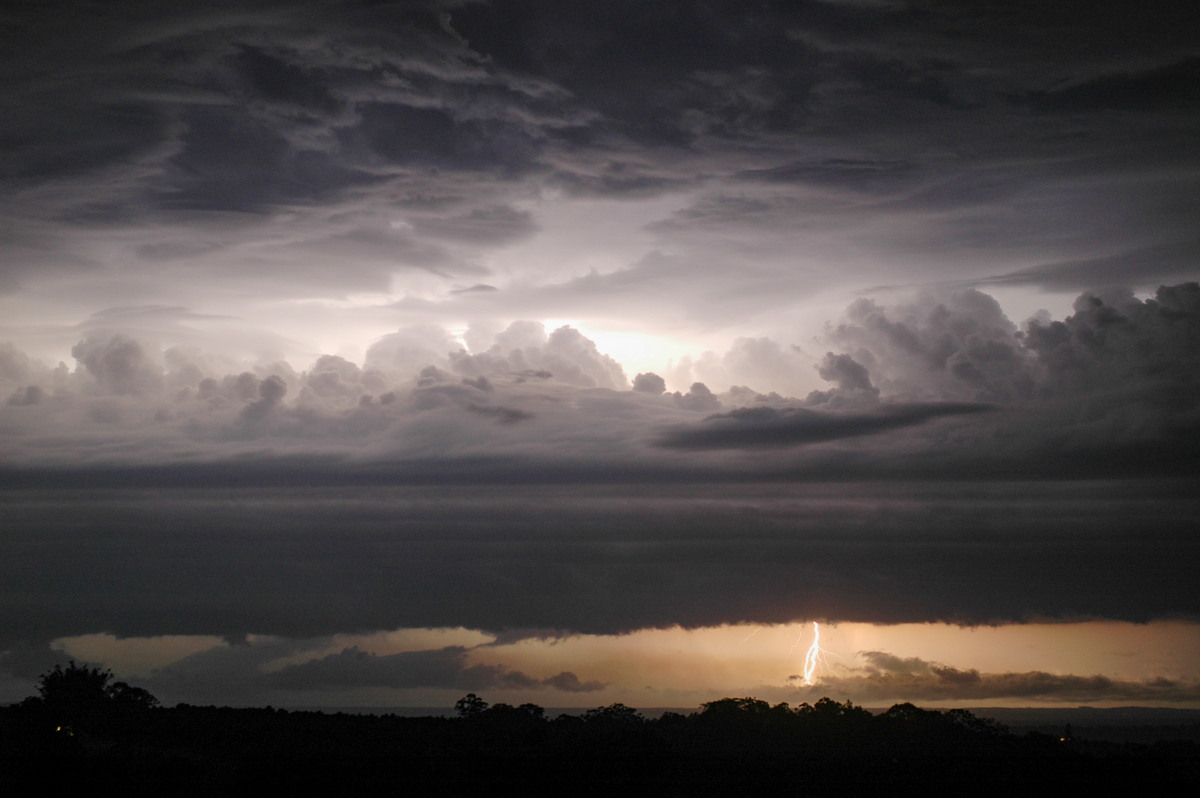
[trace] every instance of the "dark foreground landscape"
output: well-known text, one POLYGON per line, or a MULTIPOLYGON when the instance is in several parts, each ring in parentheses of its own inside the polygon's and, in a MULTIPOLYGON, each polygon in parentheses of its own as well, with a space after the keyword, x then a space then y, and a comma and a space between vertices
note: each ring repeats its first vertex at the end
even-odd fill
POLYGON ((711 701, 690 715, 670 712, 651 720, 622 703, 550 719, 538 705, 489 704, 472 694, 457 702, 456 717, 410 717, 179 705, 163 709, 147 691, 110 681, 112 674, 73 668, 43 677, 41 696, 0 710, 0 792, 19 795, 109 790, 126 795, 332 794, 367 788, 374 792, 454 795, 507 786, 556 794, 756 795, 782 789, 790 794, 915 794, 938 788, 994 794, 1014 789, 1062 790, 1066 794, 1115 794, 1126 786, 1155 790, 1200 783, 1200 746, 1194 738, 1123 744, 1032 731, 1017 736, 999 723, 964 710, 932 711, 901 703, 880 714, 826 698, 794 707, 744 697, 711 701))

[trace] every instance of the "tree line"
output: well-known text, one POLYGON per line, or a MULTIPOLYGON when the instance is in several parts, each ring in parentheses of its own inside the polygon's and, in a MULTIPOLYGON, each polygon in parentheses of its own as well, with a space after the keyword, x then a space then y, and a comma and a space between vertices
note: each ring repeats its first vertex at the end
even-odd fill
POLYGON ((711 700, 690 714, 667 712, 653 719, 621 702, 551 718, 538 704, 491 704, 472 692, 457 701, 453 717, 410 717, 179 705, 165 709, 146 691, 115 681, 110 672, 73 663, 43 675, 36 696, 0 710, 0 785, 54 792, 110 786, 126 795, 155 794, 234 795, 252 788, 278 792, 343 794, 350 786, 396 792, 401 786, 433 794, 462 794, 507 785, 550 790, 557 794, 721 795, 779 790, 820 795, 846 792, 904 794, 941 789, 1092 788, 1106 794, 1116 785, 1183 785, 1200 779, 1200 747, 1191 741, 1141 746, 1092 743, 1033 733, 1018 736, 994 721, 963 710, 936 711, 902 703, 880 713, 828 698, 795 706, 745 697, 711 700))

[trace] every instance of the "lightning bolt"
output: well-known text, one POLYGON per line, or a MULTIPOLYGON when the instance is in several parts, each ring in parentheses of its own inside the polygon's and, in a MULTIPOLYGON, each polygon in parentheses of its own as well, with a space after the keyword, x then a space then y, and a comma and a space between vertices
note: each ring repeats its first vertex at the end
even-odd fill
POLYGON ((820 653, 820 631, 818 622, 813 621, 814 635, 814 639, 806 654, 804 664, 804 684, 810 687, 813 683, 813 676, 817 667, 820 653))

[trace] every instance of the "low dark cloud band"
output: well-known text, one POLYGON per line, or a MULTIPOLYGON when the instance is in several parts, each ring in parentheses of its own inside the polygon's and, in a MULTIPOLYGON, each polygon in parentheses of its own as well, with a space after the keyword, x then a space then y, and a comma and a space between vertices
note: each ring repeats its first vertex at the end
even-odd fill
POLYGON ((985 412, 993 409, 990 405, 965 403, 886 404, 866 413, 824 413, 801 408, 779 409, 764 407, 737 410, 708 417, 701 424, 672 430, 661 437, 659 445, 670 448, 699 449, 785 447, 864 436, 917 425, 942 417, 985 412))
POLYGON ((295 638, 403 627, 536 628, 608 633, 647 627, 820 619, 889 623, 946 620, 972 624, 1049 617, 1098 617, 1131 620, 1200 615, 1192 565, 1200 556, 1193 520, 1200 511, 1193 494, 1162 494, 1149 485, 1104 483, 1018 483, 781 485, 751 489, 698 484, 656 488, 498 487, 285 489, 210 489, 99 493, 83 490, 6 494, 0 572, 9 600, 0 605, 0 626, 8 643, 105 631, 124 636, 277 634, 295 638))

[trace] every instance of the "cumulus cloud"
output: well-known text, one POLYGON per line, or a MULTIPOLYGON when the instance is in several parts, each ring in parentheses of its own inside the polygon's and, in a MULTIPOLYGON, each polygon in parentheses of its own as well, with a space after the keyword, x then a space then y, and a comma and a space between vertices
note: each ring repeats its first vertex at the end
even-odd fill
POLYGON ((27 380, 31 372, 30 358, 11 343, 3 341, 0 345, 0 381, 16 383, 27 380))
POLYGON ((252 422, 261 420, 275 407, 280 403, 287 391, 286 383, 278 375, 272 375, 257 383, 258 398, 244 406, 241 412, 242 419, 252 422))
POLYGON ((686 392, 660 393, 663 381, 652 373, 639 374, 631 386, 619 364, 579 331, 566 326, 548 334, 539 322, 515 322, 493 334, 472 332, 473 352, 438 326, 411 327, 385 336, 370 348, 362 366, 341 356, 321 355, 302 373, 279 361, 241 368, 236 361, 181 347, 169 348, 160 362, 150 345, 123 334, 89 334, 73 348, 81 368, 52 370, 6 347, 7 408, 24 414, 8 446, 9 464, 85 463, 69 450, 73 439, 95 452, 140 452, 148 463, 173 448, 175 462, 221 460, 235 441, 264 436, 297 456, 313 446, 367 463, 452 455, 516 458, 528 464, 520 473, 545 473, 545 462, 583 474, 611 468, 670 474, 689 472, 716 477, 747 467, 714 457, 681 461, 670 450, 717 453, 737 449, 782 450, 820 443, 804 460, 759 459, 754 473, 888 474, 1111 473, 1137 471, 1137 452, 1157 451, 1158 464, 1182 463, 1187 441, 1194 437, 1200 380, 1192 353, 1200 343, 1196 284, 1181 284, 1142 300, 1122 290, 1083 295, 1063 321, 1036 316, 1019 331, 988 296, 970 290, 939 299, 930 293, 891 306, 864 299, 852 304, 845 320, 828 328, 828 341, 847 351, 829 351, 812 371, 833 385, 794 400, 737 386, 719 396, 698 381, 686 392), (107 427, 102 436, 84 434, 96 419, 107 427))
POLYGON ((25 406, 41 404, 46 398, 46 392, 39 386, 33 385, 18 389, 7 399, 7 404, 13 406, 25 406))
POLYGON ((1152 298, 1143 301, 1136 298, 1127 289, 1083 294, 1074 303, 1075 313, 1060 322, 1032 320, 1025 333, 1025 343, 1037 356, 1050 391, 1079 393, 1103 391, 1115 386, 1155 387, 1173 385, 1183 390, 1194 390, 1200 378, 1200 370, 1193 355, 1200 340, 1200 284, 1186 283, 1171 287, 1161 286, 1152 298))
POLYGON ((807 393, 813 383, 811 361, 795 347, 785 347, 768 337, 751 338, 737 337, 723 355, 708 351, 695 359, 685 358, 675 365, 669 376, 675 384, 687 384, 691 381, 699 381, 722 390, 729 386, 745 385, 763 390, 769 389, 793 396, 807 393))
MULTIPOLYGON (((334 405, 356 405, 364 394, 363 371, 358 366, 339 356, 321 355, 304 376, 302 392, 299 400, 302 405, 316 403, 326 403, 334 405)), ((386 383, 381 379, 377 381, 380 386, 386 383)))
MULTIPOLYGON (((1146 458, 1152 450, 1165 469, 1180 463, 1179 441, 1195 439, 1200 398, 1200 370, 1191 354, 1200 339, 1196 283, 1160 287, 1153 297, 1141 300, 1124 288, 1084 294, 1075 301, 1074 312, 1060 322, 1038 314, 1019 330, 1000 312, 994 300, 976 291, 959 292, 939 299, 930 293, 889 307, 863 299, 851 305, 845 321, 828 327, 829 341, 847 349, 845 353, 827 356, 820 366, 821 375, 838 383, 833 390, 812 392, 806 405, 841 409, 869 407, 875 387, 882 401, 954 400, 992 403, 1013 412, 997 416, 990 431, 978 426, 975 446, 990 445, 992 454, 1004 459, 1062 457, 1063 465, 1088 463, 1098 473, 1111 469, 1120 459, 1146 458)), ((981 447, 975 454, 978 463, 988 455, 981 447)))
POLYGON ((666 390, 666 384, 662 377, 652 372, 647 373, 640 373, 635 376, 632 385, 634 391, 658 395, 663 394, 666 390))
POLYGON ((563 326, 547 335, 541 322, 517 321, 495 335, 492 347, 473 355, 463 351, 451 356, 452 368, 459 373, 472 377, 484 376, 521 375, 536 378, 553 378, 561 382, 585 388, 596 387, 617 390, 628 390, 628 381, 619 363, 599 351, 595 343, 574 328, 563 326))
POLYGON ((677 406, 686 410, 703 412, 715 410, 721 407, 720 401, 704 383, 697 382, 692 384, 687 393, 674 392, 671 396, 677 406))
POLYGON ((120 333, 110 336, 96 335, 83 339, 70 352, 95 380, 96 384, 103 393, 114 394, 150 394, 160 389, 162 380, 161 367, 145 350, 140 342, 120 333))
POLYGON ((769 337, 747 338, 738 336, 723 354, 708 351, 695 358, 688 356, 680 359, 667 373, 672 384, 683 385, 698 381, 720 390, 733 387, 744 386, 795 396, 807 394, 813 385, 811 360, 795 346, 785 347, 769 337))
POLYGON ((366 366, 375 368, 397 377, 407 377, 430 365, 446 367, 450 353, 457 351, 461 348, 442 327, 432 325, 410 327, 388 335, 375 342, 368 350, 365 361, 366 366))
POLYGON ((546 365, 552 369, 557 365, 560 373, 559 378, 573 384, 627 390, 628 382, 620 365, 610 357, 599 352, 594 342, 588 339, 577 330, 569 327, 559 327, 549 337, 546 344, 546 365))
POLYGON ((856 393, 865 393, 875 396, 879 395, 879 390, 872 385, 867 369, 848 355, 827 353, 824 359, 818 367, 818 372, 823 379, 834 383, 841 394, 856 393))
MULTIPOLYGON (((848 308, 846 321, 827 328, 828 339, 861 365, 884 394, 898 399, 917 400, 1013 401, 1030 396, 1032 388, 1026 352, 1018 338, 1016 326, 1006 317, 995 299, 981 292, 967 289, 942 297, 925 293, 906 303, 884 307, 869 299, 860 299, 848 308)), ((836 373, 837 363, 828 360, 822 365, 831 376, 840 377, 849 363, 842 363, 843 372, 836 373)), ((867 374, 858 375, 860 382, 867 374)))

